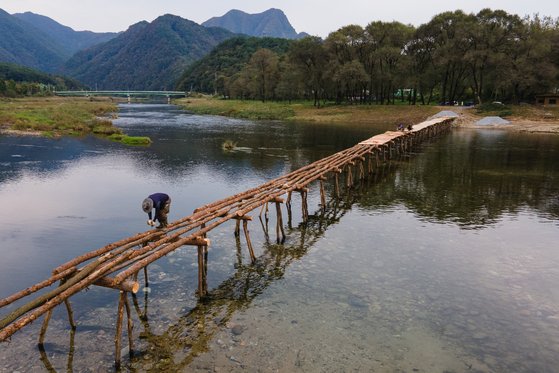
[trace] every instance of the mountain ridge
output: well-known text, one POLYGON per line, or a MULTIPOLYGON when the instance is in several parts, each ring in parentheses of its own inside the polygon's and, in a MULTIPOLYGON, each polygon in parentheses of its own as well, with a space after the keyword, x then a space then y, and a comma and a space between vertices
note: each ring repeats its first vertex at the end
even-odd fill
POLYGON ((80 50, 86 49, 94 45, 105 42, 117 36, 119 33, 110 32, 98 33, 90 31, 77 31, 54 20, 49 17, 30 12, 11 14, 15 17, 30 24, 47 35, 52 39, 60 44, 68 54, 69 57, 80 50))
POLYGON ((127 30, 107 42, 76 53, 64 66, 64 72, 88 85, 101 89, 143 89, 166 90, 173 89, 176 81, 187 66, 196 60, 204 56, 222 41, 235 35, 225 29, 204 27, 192 21, 171 14, 167 14, 157 18, 150 23, 143 21, 133 25, 127 30))
POLYGON ((209 27, 222 27, 232 32, 251 36, 262 37, 274 37, 290 39, 296 39, 309 35, 305 33, 297 33, 282 10, 274 8, 271 8, 263 12, 252 14, 236 9, 231 10, 219 17, 213 17, 202 23, 202 26, 209 27))
POLYGON ((69 57, 62 47, 48 37, 42 34, 42 32, 30 24, 15 17, 0 9, 0 43, 0 62, 14 63, 20 65, 41 70, 47 72, 54 72, 61 66, 65 59, 69 57))

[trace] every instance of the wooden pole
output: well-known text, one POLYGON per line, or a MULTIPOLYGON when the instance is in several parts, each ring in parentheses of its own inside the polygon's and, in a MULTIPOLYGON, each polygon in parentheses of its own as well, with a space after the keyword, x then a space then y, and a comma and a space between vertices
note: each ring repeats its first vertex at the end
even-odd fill
POLYGON ((239 237, 240 233, 240 219, 236 219, 236 224, 235 231, 234 233, 235 237, 239 237))
POLYGON ((251 259, 252 262, 254 263, 256 260, 252 245, 250 238, 247 221, 245 218, 243 221, 243 229, 245 234, 246 242, 247 240, 247 245, 251 259))
MULTIPOLYGON (((138 292, 140 286, 138 281, 136 281, 129 279, 117 284, 114 283, 114 278, 106 276, 106 277, 101 278, 94 282, 94 285, 129 292, 134 294, 138 292)), ((147 279, 147 275, 146 278, 147 279)))
POLYGON ((340 198, 339 178, 339 173, 335 173, 335 187, 336 197, 339 198, 340 198))
POLYGON ((277 221, 277 226, 276 230, 277 238, 277 243, 282 243, 284 242, 286 237, 283 225, 283 221, 280 202, 276 200, 275 205, 276 203, 277 221))
POLYGON ((204 294, 207 294, 207 283, 208 263, 208 258, 209 248, 206 244, 206 246, 203 246, 204 264, 204 272, 203 284, 204 294))
POLYGON ((291 201, 292 193, 290 190, 287 195, 286 203, 286 207, 288 218, 288 226, 291 230, 292 222, 292 216, 291 201))
POLYGON ((204 261, 203 250, 203 246, 197 246, 198 258, 198 295, 199 297, 203 297, 206 295, 204 289, 203 282, 204 284, 204 261))
POLYGON ((55 283, 57 281, 69 277, 77 271, 77 267, 71 267, 53 276, 48 279, 37 284, 27 288, 14 294, 10 296, 0 300, 0 308, 10 304, 22 298, 40 290, 55 283))
POLYGON ((121 364, 121 350, 122 328, 123 317, 124 311, 125 295, 125 291, 120 291, 119 301, 118 308, 117 316, 116 333, 114 341, 115 343, 115 365, 118 371, 121 364))
POLYGON ((45 316, 43 322, 40 332, 39 340, 38 344, 39 346, 43 346, 44 345, 44 341, 48 327, 48 325, 52 316, 53 311, 54 310, 50 309, 45 316))
POLYGON ((320 181, 320 187, 321 205, 322 209, 325 209, 326 207, 326 200, 324 184, 324 179, 326 178, 321 178, 320 181))
POLYGON ((66 299, 64 302, 66 307, 70 325, 73 330, 77 329, 76 328, 76 325, 74 320, 72 308, 70 303, 69 299, 66 299))
POLYGON ((126 312, 127 320, 127 331, 129 347, 129 356, 131 357, 133 354, 134 347, 133 332, 133 322, 131 316, 131 311, 129 302, 127 294, 127 292, 125 292, 124 298, 125 302, 124 303, 126 312))
MULTIPOLYGON (((144 273, 145 284, 145 288, 148 288, 149 287, 148 274, 147 269, 147 265, 143 267, 144 273)), ((135 292, 131 292, 134 294, 135 294, 135 292)))

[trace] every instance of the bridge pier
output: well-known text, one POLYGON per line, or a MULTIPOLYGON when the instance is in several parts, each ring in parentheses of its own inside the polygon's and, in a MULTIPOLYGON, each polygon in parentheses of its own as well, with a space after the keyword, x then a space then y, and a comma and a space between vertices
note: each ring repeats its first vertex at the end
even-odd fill
POLYGON ((119 370, 121 363, 121 350, 122 330, 122 326, 124 315, 124 309, 126 310, 127 322, 127 332, 129 347, 129 356, 133 356, 133 320, 132 322, 130 307, 128 299, 128 292, 121 290, 120 292, 118 310, 117 315, 117 319, 115 341, 115 367, 119 370))

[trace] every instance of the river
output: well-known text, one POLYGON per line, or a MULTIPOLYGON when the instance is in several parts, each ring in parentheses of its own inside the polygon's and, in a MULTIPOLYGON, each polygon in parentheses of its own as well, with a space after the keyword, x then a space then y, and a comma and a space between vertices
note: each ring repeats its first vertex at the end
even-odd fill
MULTIPOLYGON (((317 186, 309 192, 310 221, 301 223, 300 200, 295 195, 293 220, 286 222, 287 239, 283 245, 276 244, 273 225, 267 238, 255 211, 249 227, 258 260, 251 266, 244 240, 235 241, 233 222, 211 232, 208 271, 209 298, 202 303, 196 300, 197 274, 195 250, 185 247, 149 266, 150 286, 138 292, 138 308, 133 311, 136 351, 131 360, 124 351, 123 370, 138 372, 200 371, 325 372, 354 371, 423 372, 553 372, 559 363, 559 136, 510 133, 506 131, 455 129, 447 136, 425 144, 413 154, 389 165, 336 200, 331 182, 327 183, 328 205, 320 210, 317 186)), ((47 278, 54 267, 75 256, 148 229, 140 201, 155 191, 172 195, 170 222, 190 214, 197 207, 253 187, 392 128, 379 124, 353 126, 304 123, 258 122, 188 114, 171 105, 123 104, 115 124, 131 135, 150 136, 154 141, 150 147, 128 147, 92 137, 54 139, 0 136, 0 204, 3 216, 0 227, 0 298, 47 278), (224 151, 221 145, 228 139, 238 144, 234 151, 224 151)), ((36 348, 40 321, 15 334, 9 343, 0 344, 0 372, 62 371, 101 372, 113 370, 117 291, 94 287, 72 298, 78 329, 71 334, 64 307, 57 308, 48 330, 44 352, 36 348)))

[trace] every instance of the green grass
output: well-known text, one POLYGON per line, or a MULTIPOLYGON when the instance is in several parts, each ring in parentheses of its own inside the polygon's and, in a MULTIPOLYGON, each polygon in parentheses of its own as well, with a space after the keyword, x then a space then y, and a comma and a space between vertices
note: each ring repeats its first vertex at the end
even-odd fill
POLYGON ((30 97, 21 99, 8 99, 0 100, 0 127, 20 131, 24 133, 39 133, 47 137, 74 136, 83 136, 91 134, 102 137, 116 136, 110 140, 118 141, 128 145, 151 144, 150 138, 138 138, 125 136, 118 127, 113 126, 112 121, 105 116, 118 111, 117 106, 110 99, 99 99, 91 100, 87 98, 37 97, 30 97), (120 140, 115 140, 117 136, 120 140))
POLYGON ((188 110, 198 114, 207 115, 217 115, 238 118, 258 120, 286 120, 292 118, 295 114, 293 108, 288 103, 267 102, 243 100, 228 100, 209 98, 189 98, 177 100, 176 103, 188 110))
POLYGON ((312 102, 306 101, 294 102, 290 104, 286 102, 267 102, 263 103, 259 101, 226 100, 206 97, 207 98, 189 98, 177 100, 176 103, 188 110, 198 114, 208 114, 250 119, 285 120, 321 122, 328 123, 362 123, 367 124, 380 122, 395 125, 400 122, 416 124, 441 110, 432 106, 386 105, 341 105, 327 104, 320 108, 313 107, 312 102))
POLYGON ((488 116, 509 117, 513 115, 513 111, 511 107, 503 104, 497 103, 484 103, 484 104, 476 106, 476 110, 477 114, 488 116))
POLYGON ((152 140, 148 137, 132 136, 130 136, 122 134, 113 134, 108 137, 110 140, 120 142, 127 145, 139 146, 143 146, 151 144, 152 140))

